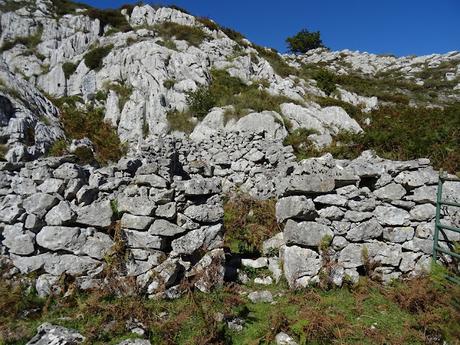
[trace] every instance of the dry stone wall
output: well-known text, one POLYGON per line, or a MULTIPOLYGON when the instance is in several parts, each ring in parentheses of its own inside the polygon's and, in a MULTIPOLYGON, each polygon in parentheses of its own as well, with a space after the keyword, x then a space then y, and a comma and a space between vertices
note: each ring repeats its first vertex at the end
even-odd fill
MULTIPOLYGON (((262 133, 227 133, 199 143, 167 136, 139 145, 138 150, 114 165, 98 168, 77 165, 72 156, 42 159, 26 163, 0 163, 0 235, 2 262, 12 265, 5 277, 35 272, 37 290, 42 296, 53 292, 63 275, 73 277, 80 289, 100 288, 110 284, 114 274, 122 287, 132 286, 137 292, 155 296, 176 297, 182 292, 180 282, 186 281, 204 292, 223 282, 225 274, 232 270, 233 261, 226 259, 223 243, 223 195, 229 191, 239 191, 260 199, 277 198, 276 217, 285 230, 264 243, 264 256, 257 259, 242 259, 233 270, 238 271, 243 265, 257 269, 267 266, 276 282, 283 274, 292 288, 303 287, 325 278, 330 284, 341 285, 347 280, 356 281, 360 274, 369 274, 383 281, 411 277, 429 269, 434 224, 436 187, 438 174, 425 159, 404 162, 384 160, 368 152, 354 160, 334 160, 331 155, 297 162, 291 149, 262 133)), ((444 224, 460 226, 460 213, 446 207, 442 212, 444 224)), ((460 184, 450 182, 445 185, 446 198, 460 202, 460 184)), ((442 244, 460 239, 454 232, 447 237, 441 236, 442 244)), ((246 280, 240 270, 239 280, 246 280)), ((272 282, 271 277, 259 283, 272 282)))

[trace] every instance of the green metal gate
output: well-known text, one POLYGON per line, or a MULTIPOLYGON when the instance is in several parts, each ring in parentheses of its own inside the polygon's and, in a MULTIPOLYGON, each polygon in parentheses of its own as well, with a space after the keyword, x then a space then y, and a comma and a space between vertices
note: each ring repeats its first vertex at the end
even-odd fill
MULTIPOLYGON (((460 179, 454 178, 449 178, 442 174, 442 171, 439 176, 436 205, 436 212, 435 227, 433 247, 433 262, 436 262, 440 253, 448 255, 455 259, 460 259, 460 253, 452 251, 452 246, 448 247, 450 249, 441 248, 439 245, 439 236, 441 232, 446 240, 447 238, 445 231, 450 231, 460 233, 460 228, 456 228, 454 227, 441 224, 440 218, 441 212, 441 207, 444 206, 460 207, 460 204, 452 201, 444 200, 442 196, 443 188, 443 184, 446 182, 459 182, 460 184, 460 179)), ((456 283, 460 284, 460 277, 451 275, 448 275, 446 278, 456 283)))

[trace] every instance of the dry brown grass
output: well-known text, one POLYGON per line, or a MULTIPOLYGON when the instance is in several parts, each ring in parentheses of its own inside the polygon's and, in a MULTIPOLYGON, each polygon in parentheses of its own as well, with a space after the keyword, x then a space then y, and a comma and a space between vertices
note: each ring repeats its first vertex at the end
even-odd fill
POLYGON ((272 199, 268 200, 256 200, 247 195, 239 194, 235 194, 230 196, 224 205, 224 211, 225 243, 234 253, 260 253, 262 248, 262 243, 282 230, 276 220, 275 209, 276 201, 272 199))

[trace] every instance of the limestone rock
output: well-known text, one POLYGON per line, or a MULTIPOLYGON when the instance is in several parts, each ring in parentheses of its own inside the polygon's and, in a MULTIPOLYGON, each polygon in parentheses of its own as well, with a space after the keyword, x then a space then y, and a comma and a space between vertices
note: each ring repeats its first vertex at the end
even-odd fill
POLYGON ((284 238, 287 244, 292 244, 304 246, 315 247, 319 246, 324 237, 328 237, 332 238, 334 235, 333 231, 327 226, 314 222, 303 222, 297 223, 289 219, 285 227, 284 238))

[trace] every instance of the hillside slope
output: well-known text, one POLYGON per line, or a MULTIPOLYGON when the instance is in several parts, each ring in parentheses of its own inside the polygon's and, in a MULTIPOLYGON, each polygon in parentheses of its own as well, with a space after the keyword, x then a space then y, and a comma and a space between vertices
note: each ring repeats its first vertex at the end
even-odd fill
MULTIPOLYGON (((34 158, 50 149, 51 143, 66 135, 68 140, 61 140, 51 149, 54 154, 67 152, 72 139, 90 138, 104 161, 115 159, 122 154, 121 143, 126 142, 131 149, 148 137, 160 135, 176 130, 192 134, 192 139, 201 140, 220 131, 266 130, 269 135, 281 140, 298 128, 304 128, 302 142, 313 149, 306 154, 313 154, 344 139, 343 133, 361 133, 363 128, 374 126, 379 130, 381 116, 377 109, 388 107, 399 109, 450 107, 460 100, 460 53, 399 58, 347 51, 335 52, 319 49, 300 56, 280 55, 274 51, 255 45, 233 30, 221 27, 209 19, 196 17, 174 8, 154 8, 150 6, 127 6, 119 10, 99 10, 65 1, 52 0, 20 1, 3 0, 1 6, 1 31, 0 42, 4 69, 36 93, 36 97, 51 99, 61 110, 61 126, 43 120, 47 112, 37 107, 28 113, 4 114, 0 125, 4 156, 11 161, 34 158), (104 127, 102 133, 86 130, 74 130, 78 127, 104 127), (110 144, 96 141, 98 136, 109 137, 110 144), (115 132, 103 124, 103 120, 113 126, 115 132), (42 128, 49 128, 44 135, 42 128)), ((2 76, 2 95, 16 103, 21 100, 11 89, 17 84, 2 76)), ((450 144, 444 151, 452 149, 451 137, 456 134, 441 128, 450 144)), ((408 159, 417 154, 411 151, 392 158, 408 159)), ((449 115, 447 120, 449 129, 459 121, 449 115)), ((364 148, 379 148, 365 139, 364 148)), ((445 118, 444 112, 433 117, 445 118)), ((449 170, 458 169, 454 164, 449 170)))

